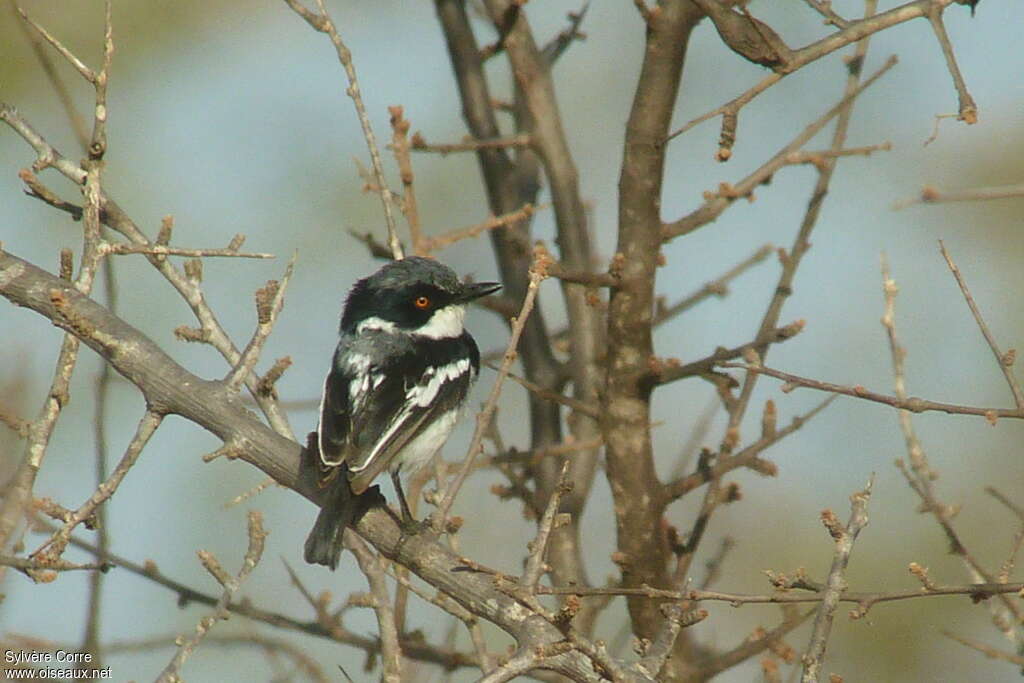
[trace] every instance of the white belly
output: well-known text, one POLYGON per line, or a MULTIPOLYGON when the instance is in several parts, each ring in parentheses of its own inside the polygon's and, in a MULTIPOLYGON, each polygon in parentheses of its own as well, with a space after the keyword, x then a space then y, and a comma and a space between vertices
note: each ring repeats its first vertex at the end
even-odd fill
POLYGON ((408 443, 392 461, 389 468, 393 471, 399 469, 404 474, 409 474, 415 472, 428 463, 444 444, 448 438, 458 418, 459 410, 452 410, 443 414, 419 435, 408 443))

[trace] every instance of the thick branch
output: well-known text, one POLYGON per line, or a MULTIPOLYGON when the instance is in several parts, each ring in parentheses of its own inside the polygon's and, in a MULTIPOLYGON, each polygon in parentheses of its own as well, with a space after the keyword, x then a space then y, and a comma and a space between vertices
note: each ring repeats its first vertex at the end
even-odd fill
MULTIPOLYGON (((649 13, 645 56, 628 122, 619 182, 618 239, 616 259, 620 265, 618 286, 612 289, 608 308, 608 341, 606 385, 601 397, 608 478, 615 503, 617 542, 623 586, 669 586, 668 551, 660 532, 665 500, 659 493, 662 488, 655 471, 650 430, 650 403, 649 360, 653 355, 652 329, 654 322, 656 272, 662 240, 660 210, 666 149, 664 142, 675 104, 690 33, 703 14, 691 3, 664 3, 649 13)), ((656 602, 633 596, 628 603, 634 633, 641 638, 656 639, 664 620, 656 602)), ((670 681, 681 678, 686 667, 677 656, 671 656, 662 674, 670 681)), ((675 641, 675 654, 686 650, 689 639, 684 634, 675 641)))

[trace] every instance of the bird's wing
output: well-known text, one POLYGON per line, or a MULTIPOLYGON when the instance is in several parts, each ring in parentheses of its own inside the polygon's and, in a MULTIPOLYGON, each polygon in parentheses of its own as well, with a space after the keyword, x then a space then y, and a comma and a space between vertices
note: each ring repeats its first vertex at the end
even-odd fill
POLYGON ((352 439, 357 445, 350 458, 346 458, 353 492, 360 493, 413 440, 445 413, 458 409, 469 390, 473 375, 468 358, 445 365, 428 369, 421 365, 416 369, 406 365, 408 371, 404 373, 389 372, 376 384, 363 404, 363 409, 353 415, 352 428, 352 439))
POLYGON ((346 460, 347 453, 350 449, 349 438, 351 430, 349 387, 354 378, 345 368, 339 368, 337 363, 332 363, 332 368, 325 379, 320 406, 317 432, 321 464, 333 469, 346 460))

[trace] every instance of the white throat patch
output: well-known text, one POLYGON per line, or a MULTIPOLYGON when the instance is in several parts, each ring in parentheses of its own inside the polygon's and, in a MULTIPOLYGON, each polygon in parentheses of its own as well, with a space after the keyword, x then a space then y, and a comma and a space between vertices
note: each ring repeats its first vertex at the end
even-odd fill
POLYGON ((441 339, 456 338, 462 335, 464 330, 464 321, 466 310, 464 305, 451 304, 434 312, 426 324, 413 332, 414 334, 434 339, 441 339))

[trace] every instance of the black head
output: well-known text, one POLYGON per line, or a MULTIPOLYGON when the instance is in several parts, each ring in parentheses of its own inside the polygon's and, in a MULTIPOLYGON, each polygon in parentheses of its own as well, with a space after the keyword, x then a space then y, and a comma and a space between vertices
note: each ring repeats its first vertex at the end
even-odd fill
POLYGON ((341 333, 354 334, 363 329, 393 329, 410 333, 419 333, 438 338, 459 336, 462 332, 462 322, 465 303, 494 292, 502 286, 497 283, 463 284, 450 268, 434 260, 420 257, 411 257, 389 262, 372 275, 357 282, 349 292, 341 322, 341 333))

